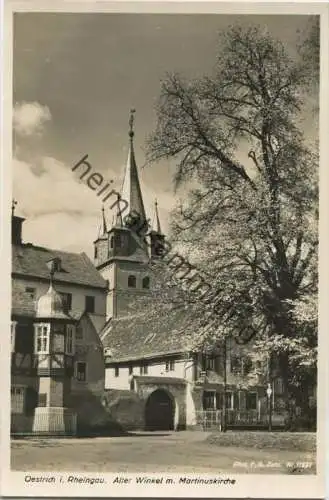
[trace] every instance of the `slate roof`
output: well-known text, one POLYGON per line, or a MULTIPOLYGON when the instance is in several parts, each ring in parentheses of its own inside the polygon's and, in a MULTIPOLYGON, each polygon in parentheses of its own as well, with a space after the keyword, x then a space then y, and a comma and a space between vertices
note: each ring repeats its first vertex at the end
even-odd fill
POLYGON ((185 352, 189 350, 191 334, 194 330, 189 318, 189 314, 185 310, 179 309, 168 311, 164 311, 155 318, 150 319, 150 314, 146 311, 139 314, 133 314, 119 318, 114 318, 107 322, 100 334, 104 347, 108 347, 111 351, 111 357, 107 358, 107 362, 120 362, 139 359, 146 359, 167 354, 172 354, 185 352))
POLYGON ((12 245, 12 274, 20 275, 32 278, 49 279, 50 272, 46 262, 57 257, 61 259, 62 271, 55 273, 54 283, 58 282, 62 282, 98 288, 107 289, 107 283, 101 276, 85 253, 80 254, 50 249, 29 244, 12 245))

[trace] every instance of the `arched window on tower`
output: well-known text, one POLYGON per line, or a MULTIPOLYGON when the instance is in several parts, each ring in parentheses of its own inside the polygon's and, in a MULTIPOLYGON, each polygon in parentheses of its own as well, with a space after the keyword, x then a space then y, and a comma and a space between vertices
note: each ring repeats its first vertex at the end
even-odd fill
POLYGON ((132 288, 136 288, 136 277, 133 275, 129 275, 128 278, 128 287, 132 288))
POLYGON ((146 277, 144 277, 142 281, 142 285, 143 289, 149 289, 150 287, 150 279, 147 275, 146 277))
POLYGON ((115 237, 111 236, 110 241, 110 248, 113 249, 114 245, 114 238, 115 237))

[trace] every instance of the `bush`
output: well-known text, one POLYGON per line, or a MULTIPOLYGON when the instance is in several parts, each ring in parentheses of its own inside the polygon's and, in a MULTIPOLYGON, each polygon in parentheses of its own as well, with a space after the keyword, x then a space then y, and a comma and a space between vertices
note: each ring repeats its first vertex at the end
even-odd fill
POLYGON ((121 436, 127 434, 120 424, 109 418, 101 423, 93 424, 94 425, 82 424, 78 425, 77 433, 78 437, 82 437, 113 436, 121 436))

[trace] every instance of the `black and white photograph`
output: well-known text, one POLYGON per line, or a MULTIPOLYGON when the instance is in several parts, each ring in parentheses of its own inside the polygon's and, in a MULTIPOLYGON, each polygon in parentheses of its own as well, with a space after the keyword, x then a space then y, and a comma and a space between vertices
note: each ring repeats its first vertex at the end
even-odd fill
POLYGON ((294 480, 294 497, 321 493, 324 497, 325 393, 327 358, 319 368, 319 355, 327 349, 319 333, 319 300, 322 282, 319 261, 322 211, 321 206, 320 103, 322 11, 309 8, 300 13, 254 9, 252 13, 142 9, 80 9, 72 8, 11 11, 11 88, 6 97, 12 112, 6 121, 9 165, 3 165, 8 181, 2 219, 8 221, 9 264, 2 269, 10 294, 7 327, 2 336, 7 338, 8 394, 8 464, 11 494, 48 495, 148 495, 147 491, 164 496, 235 496, 243 481, 249 481, 245 494, 255 496, 257 478, 260 492, 273 496, 275 489, 294 480))

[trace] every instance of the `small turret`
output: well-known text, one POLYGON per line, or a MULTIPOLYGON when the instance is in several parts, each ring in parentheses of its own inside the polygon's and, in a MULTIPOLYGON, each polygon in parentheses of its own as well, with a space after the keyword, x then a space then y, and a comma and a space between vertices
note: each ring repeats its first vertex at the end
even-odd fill
POLYGON ((164 249, 164 243, 165 237, 161 230, 159 215, 158 210, 158 204, 156 199, 155 201, 155 205, 153 221, 152 226, 152 230, 149 234, 150 239, 150 243, 151 259, 159 258, 162 256, 164 249))

